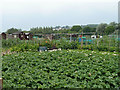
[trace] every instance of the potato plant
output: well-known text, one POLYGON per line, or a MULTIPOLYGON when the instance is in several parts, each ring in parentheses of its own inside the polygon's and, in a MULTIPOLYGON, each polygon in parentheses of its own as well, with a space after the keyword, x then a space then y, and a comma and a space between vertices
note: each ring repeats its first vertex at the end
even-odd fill
POLYGON ((63 51, 43 52, 25 52, 17 53, 10 55, 6 55, 2 57, 3 59, 2 63, 3 67, 2 66, 3 84, 3 88, 119 88, 120 84, 118 73, 118 63, 119 59, 118 57, 118 53, 108 52, 102 52, 83 50, 61 50, 63 51))

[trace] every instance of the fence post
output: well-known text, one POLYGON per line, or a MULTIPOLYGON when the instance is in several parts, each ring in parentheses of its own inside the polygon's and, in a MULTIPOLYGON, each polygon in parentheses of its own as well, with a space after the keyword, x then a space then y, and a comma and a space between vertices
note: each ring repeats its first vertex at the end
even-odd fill
POLYGON ((110 51, 110 39, 111 39, 109 35, 108 37, 109 41, 108 39, 109 44, 108 47, 108 51, 110 51))
POLYGON ((100 37, 97 41, 97 48, 99 45, 99 41, 100 37))
POLYGON ((87 46, 87 36, 85 36, 86 38, 86 42, 85 40, 87 46))
POLYGON ((83 46, 83 38, 81 36, 81 50, 83 46))
POLYGON ((3 86, 3 80, 4 79, 0 78, 0 90, 2 90, 3 86))
POLYGON ((88 43, 86 39, 86 47, 88 43))
POLYGON ((70 33, 70 43, 72 40, 72 35, 70 33))

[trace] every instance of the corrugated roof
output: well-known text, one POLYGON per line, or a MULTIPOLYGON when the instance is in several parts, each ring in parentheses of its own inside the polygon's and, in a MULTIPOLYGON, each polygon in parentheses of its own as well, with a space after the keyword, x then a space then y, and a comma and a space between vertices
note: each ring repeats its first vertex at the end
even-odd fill
POLYGON ((22 31, 18 31, 14 33, 11 34, 20 34, 21 32, 22 31))

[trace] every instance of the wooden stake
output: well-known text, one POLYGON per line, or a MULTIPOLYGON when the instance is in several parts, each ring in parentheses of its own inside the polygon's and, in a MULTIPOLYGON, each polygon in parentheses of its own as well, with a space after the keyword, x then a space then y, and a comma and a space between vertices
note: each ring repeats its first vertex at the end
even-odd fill
POLYGON ((87 35, 86 37, 86 46, 87 44, 87 35))
POLYGON ((4 79, 0 78, 0 90, 2 90, 3 86, 3 80, 4 79))
POLYGON ((70 43, 72 40, 72 35, 70 33, 70 43))
POLYGON ((110 36, 108 37, 109 41, 108 39, 109 43, 108 48, 109 46, 108 50, 110 51, 110 43, 111 39, 110 36))
POLYGON ((97 41, 97 48, 99 45, 99 38, 97 41))
POLYGON ((81 36, 81 50, 83 46, 83 38, 81 36))

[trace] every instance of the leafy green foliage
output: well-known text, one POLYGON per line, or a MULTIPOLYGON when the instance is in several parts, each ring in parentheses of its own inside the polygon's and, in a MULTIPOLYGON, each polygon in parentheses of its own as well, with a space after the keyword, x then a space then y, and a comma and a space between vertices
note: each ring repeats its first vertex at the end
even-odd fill
POLYGON ((21 31, 21 29, 11 28, 7 30, 7 33, 10 34, 14 33, 18 31, 21 31))
POLYGON ((42 27, 44 28, 40 27, 35 27, 37 28, 31 28, 30 31, 31 33, 36 34, 41 33, 48 34, 53 33, 53 30, 52 29, 54 28, 50 27, 42 27))
POLYGON ((19 88, 63 88, 61 87, 68 88, 117 88, 120 86, 120 82, 118 76, 118 57, 117 53, 101 52, 92 51, 84 50, 61 50, 63 51, 43 52, 42 53, 36 52, 29 52, 17 53, 10 55, 3 56, 3 65, 2 69, 3 73, 3 88, 12 88, 10 87, 19 88))
POLYGON ((92 28, 88 26, 87 26, 83 28, 83 31, 84 33, 89 32, 96 32, 96 28, 92 28))
POLYGON ((115 30, 114 26, 107 26, 105 30, 106 35, 112 34, 115 30))
POLYGON ((19 52, 30 51, 38 51, 39 45, 40 44, 31 44, 25 43, 27 44, 20 44, 16 46, 10 48, 10 51, 14 52, 13 51, 19 52))
MULTIPOLYGON (((12 39, 4 40, 3 38, 2 43, 2 47, 5 48, 9 48, 18 44, 21 44, 22 42, 20 39, 12 39)), ((23 42, 23 43, 24 43, 25 42, 23 42)))
POLYGON ((76 32, 78 32, 82 29, 81 26, 77 25, 73 26, 71 29, 71 31, 76 32))
MULTIPOLYGON (((78 38, 76 41, 71 41, 70 43, 70 41, 66 39, 54 40, 50 41, 46 39, 40 40, 28 40, 28 41, 16 39, 10 39, 6 40, 2 40, 2 46, 3 48, 7 48, 11 50, 12 51, 18 51, 16 52, 23 51, 21 52, 26 51, 37 51, 39 47, 40 46, 44 46, 48 48, 49 49, 55 48, 68 49, 81 49, 81 42, 78 42, 78 38)), ((94 40, 91 42, 87 42, 87 46, 86 44, 86 41, 83 42, 84 45, 83 45, 82 49, 94 50, 105 51, 109 51, 113 52, 114 51, 119 51, 118 42, 119 41, 114 38, 109 38, 106 36, 105 35, 102 39, 98 39, 94 40), (98 42, 98 46, 97 44, 98 42)))
POLYGON ((62 40, 54 41, 54 43, 55 43, 57 48, 66 49, 77 49, 79 44, 79 42, 77 41, 71 41, 71 42, 68 40, 60 39, 62 40))
POLYGON ((105 29, 107 26, 107 24, 106 23, 102 23, 98 25, 96 30, 98 34, 102 35, 105 34, 105 29))

